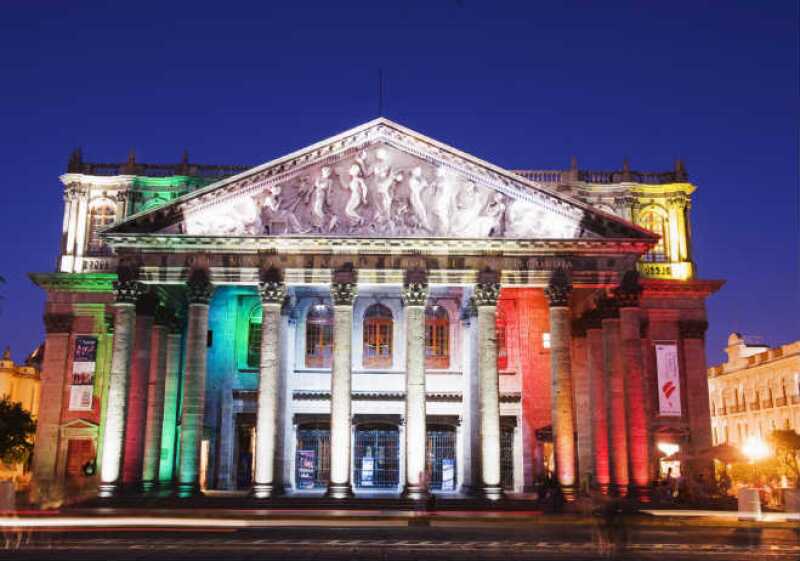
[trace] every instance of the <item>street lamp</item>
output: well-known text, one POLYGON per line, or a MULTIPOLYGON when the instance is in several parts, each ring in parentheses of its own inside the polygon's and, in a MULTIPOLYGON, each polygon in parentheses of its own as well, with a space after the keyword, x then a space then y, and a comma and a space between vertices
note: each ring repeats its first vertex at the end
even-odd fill
POLYGON ((759 461, 764 459, 769 456, 770 451, 766 443, 756 436, 752 436, 745 441, 742 447, 742 451, 744 454, 750 461, 753 467, 753 477, 755 482, 757 478, 756 463, 759 461))
POLYGON ((742 445, 742 452, 750 461, 753 467, 753 476, 754 484, 749 488, 744 488, 740 491, 738 500, 739 520, 761 520, 761 503, 758 490, 755 486, 757 478, 757 462, 769 456, 770 450, 764 441, 757 437, 753 436, 748 438, 742 445))

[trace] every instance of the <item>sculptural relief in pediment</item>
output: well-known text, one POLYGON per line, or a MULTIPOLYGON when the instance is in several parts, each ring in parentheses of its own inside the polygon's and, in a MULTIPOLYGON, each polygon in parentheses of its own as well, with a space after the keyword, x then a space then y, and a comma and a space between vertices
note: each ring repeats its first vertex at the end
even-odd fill
POLYGON ((495 237, 518 238, 573 238, 579 235, 580 211, 557 213, 532 199, 512 195, 483 184, 450 167, 410 154, 384 143, 374 143, 336 161, 332 159, 304 167, 291 176, 265 183, 255 189, 249 188, 206 206, 186 209, 181 232, 192 235, 262 235, 365 236, 391 237, 395 236, 477 238, 495 237))

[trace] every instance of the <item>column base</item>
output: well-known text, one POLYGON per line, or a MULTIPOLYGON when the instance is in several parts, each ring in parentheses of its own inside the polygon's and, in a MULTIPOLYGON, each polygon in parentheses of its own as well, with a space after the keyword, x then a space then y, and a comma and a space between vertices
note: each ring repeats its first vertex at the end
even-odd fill
POLYGON ((153 491, 156 487, 157 486, 157 482, 153 481, 143 481, 141 484, 141 490, 146 493, 153 491))
POLYGON ((613 494, 621 498, 627 497, 629 493, 628 485, 612 484, 613 494))
POLYGON ((271 498, 277 495, 279 491, 279 487, 275 486, 274 484, 260 483, 254 483, 250 493, 252 497, 259 499, 266 499, 271 498))
POLYGON ((200 487, 198 483, 178 483, 175 487, 175 495, 179 498, 190 498, 198 496, 202 494, 200 487))
POLYGON ((482 489, 482 494, 483 498, 489 501, 498 501, 504 498, 502 486, 498 485, 484 485, 482 489))
POLYGON ((352 498, 354 495, 350 483, 345 483, 343 484, 329 484, 325 496, 330 498, 339 499, 343 499, 352 498))
POLYGON ((423 485, 406 484, 402 496, 407 499, 415 501, 422 501, 426 500, 431 497, 427 488, 423 485))
POLYGON ((121 485, 118 483, 101 483, 98 487, 98 498, 107 499, 115 497, 119 495, 121 491, 121 485))
POLYGON ((633 491, 634 495, 640 503, 650 503, 652 500, 652 495, 650 486, 634 486, 633 491))
POLYGON ((569 503, 574 502, 577 498, 577 487, 574 485, 563 485, 563 483, 560 487, 564 500, 569 503))
POLYGON ((609 483, 600 483, 602 484, 598 484, 598 489, 601 494, 607 496, 611 493, 611 487, 609 483))

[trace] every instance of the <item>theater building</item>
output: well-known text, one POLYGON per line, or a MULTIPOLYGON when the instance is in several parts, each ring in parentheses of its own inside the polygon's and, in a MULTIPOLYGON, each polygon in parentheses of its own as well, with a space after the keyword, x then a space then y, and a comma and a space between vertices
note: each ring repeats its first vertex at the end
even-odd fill
POLYGON ((690 451, 711 446, 704 335, 707 324, 704 300, 722 284, 698 279, 692 259, 689 210, 694 189, 680 161, 671 172, 589 172, 573 164, 566 171, 508 171, 382 118, 254 168, 176 164, 88 164, 75 152, 63 177, 65 208, 58 271, 30 275, 47 293, 45 320, 47 335, 34 471, 39 497, 59 495, 71 476, 64 467, 86 461, 85 474, 104 497, 129 489, 169 488, 184 496, 208 489, 243 490, 265 499, 278 494, 348 497, 379 494, 500 497, 534 488, 548 470, 571 499, 583 483, 645 498, 658 470, 658 443, 670 442, 690 451))

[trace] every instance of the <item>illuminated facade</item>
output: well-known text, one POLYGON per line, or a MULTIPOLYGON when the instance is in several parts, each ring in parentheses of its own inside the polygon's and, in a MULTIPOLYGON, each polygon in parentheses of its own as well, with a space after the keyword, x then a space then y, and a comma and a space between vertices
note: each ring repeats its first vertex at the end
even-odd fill
MULTIPOLYGON (((20 403, 23 409, 29 412, 35 421, 38 414, 40 405, 40 380, 39 363, 41 348, 37 348, 27 359, 24 364, 15 364, 11 356, 10 349, 7 348, 0 359, 0 398, 8 398, 11 402, 20 403)), ((17 488, 23 488, 30 480, 30 474, 22 463, 14 464, 8 464, 0 461, 0 479, 12 479, 15 483, 17 488)))
POLYGON ((722 283, 696 279, 691 257, 688 211, 693 188, 680 164, 666 173, 614 172, 558 171, 507 171, 382 118, 252 169, 181 164, 177 166, 87 164, 76 153, 65 176, 65 212, 59 272, 31 276, 48 294, 44 394, 34 469, 40 495, 55 494, 61 489, 66 438, 92 441, 98 473, 90 478, 104 497, 123 489, 168 486, 187 496, 201 489, 241 489, 263 499, 279 493, 361 496, 380 491, 415 497, 429 493, 474 493, 494 500, 509 492, 532 489, 548 469, 554 472, 569 499, 583 482, 644 498, 656 472, 656 446, 662 440, 695 450, 711 445, 704 346, 705 300, 722 283), (75 378, 75 363, 92 375, 75 378), (71 394, 86 410, 68 407, 71 394))
POLYGON ((712 437, 715 444, 729 443, 741 446, 749 437, 766 438, 772 430, 800 430, 800 340, 774 348, 759 344, 747 343, 744 337, 737 333, 729 335, 727 349, 728 359, 725 363, 708 368, 709 397, 712 421, 712 437))

